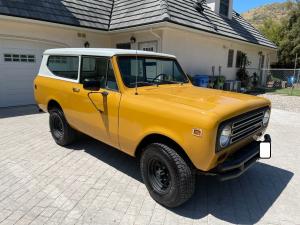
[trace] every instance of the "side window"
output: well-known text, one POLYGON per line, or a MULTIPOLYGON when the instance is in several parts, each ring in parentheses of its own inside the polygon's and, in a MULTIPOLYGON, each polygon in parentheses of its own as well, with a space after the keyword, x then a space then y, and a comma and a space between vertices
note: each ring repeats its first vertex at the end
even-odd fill
POLYGON ((103 88, 105 87, 106 77, 107 65, 108 61, 106 58, 89 56, 83 56, 82 59, 81 71, 80 78, 80 82, 83 83, 83 81, 87 79, 90 80, 95 80, 100 82, 100 87, 103 88))
POLYGON ((82 84, 85 79, 100 81, 100 87, 103 88, 107 88, 115 90, 117 90, 117 86, 112 66, 109 59, 107 58, 102 57, 86 56, 82 56, 81 72, 80 77, 80 81, 82 84))
POLYGON ((78 76, 79 58, 80 57, 74 56, 49 56, 47 65, 49 70, 55 75, 60 77, 77 80, 78 76))

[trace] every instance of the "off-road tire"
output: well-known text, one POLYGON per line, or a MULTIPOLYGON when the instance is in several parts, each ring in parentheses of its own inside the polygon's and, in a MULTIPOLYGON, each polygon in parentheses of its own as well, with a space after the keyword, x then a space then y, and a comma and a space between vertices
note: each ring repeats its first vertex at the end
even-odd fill
POLYGON ((58 109, 51 109, 49 112, 49 124, 51 133, 53 138, 58 145, 62 146, 66 146, 72 144, 75 140, 77 136, 77 132, 72 128, 71 128, 66 119, 62 110, 58 109))
MULTIPOLYGON (((149 192, 153 199, 162 205, 171 208, 177 207, 181 205, 191 198, 194 193, 195 189, 195 174, 193 170, 183 158, 173 149, 164 144, 158 143, 153 143, 146 147, 143 152, 140 159, 140 167, 143 180, 149 192), (158 165, 162 165, 163 171, 162 173, 160 169, 158 174, 162 174, 162 177, 156 173, 158 172, 152 172, 152 164, 157 161, 162 163, 158 163, 158 165), (158 182, 156 180, 157 175, 159 177, 158 182), (171 182, 166 182, 167 179, 171 182), (164 174, 170 174, 167 176, 164 174), (162 185, 156 185, 159 184, 164 184, 162 185)), ((156 171, 157 167, 154 166, 154 170, 156 171)))

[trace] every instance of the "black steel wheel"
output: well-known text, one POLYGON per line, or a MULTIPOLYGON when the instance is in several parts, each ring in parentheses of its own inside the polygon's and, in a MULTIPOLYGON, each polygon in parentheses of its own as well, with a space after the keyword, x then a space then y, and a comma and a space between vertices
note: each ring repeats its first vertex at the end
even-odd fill
POLYGON ((62 119, 58 116, 54 116, 51 122, 52 123, 52 127, 53 133, 55 139, 61 139, 63 136, 64 132, 63 127, 63 123, 62 119))
POLYGON ((141 175, 142 173, 143 180, 149 192, 153 199, 164 206, 172 208, 177 207, 181 205, 191 198, 194 192, 195 188, 195 175, 192 168, 188 165, 182 157, 173 149, 164 144, 158 143, 154 143, 146 147, 143 152, 140 159, 141 175))
POLYGON ((170 173, 166 165, 161 160, 157 159, 153 159, 149 161, 148 176, 149 177, 151 186, 154 191, 161 194, 167 194, 171 186, 171 180, 170 173))
POLYGON ((50 114, 49 120, 50 130, 53 138, 58 145, 65 146, 71 144, 75 140, 76 136, 76 131, 70 127, 64 116, 63 112, 59 109, 53 109, 49 112, 50 114))

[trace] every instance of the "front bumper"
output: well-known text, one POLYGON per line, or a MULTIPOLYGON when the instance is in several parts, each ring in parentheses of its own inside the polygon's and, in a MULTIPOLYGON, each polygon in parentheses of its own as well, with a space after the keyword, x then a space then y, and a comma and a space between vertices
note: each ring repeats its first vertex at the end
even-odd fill
MULTIPOLYGON (((240 176, 245 172, 252 166, 255 164, 260 157, 260 145, 261 141, 255 141, 248 145, 243 148, 232 155, 225 161, 212 170, 207 174, 215 176, 221 181, 224 181, 236 178, 240 176)), ((269 135, 265 135, 265 140, 262 142, 267 142, 271 143, 271 139, 269 135)))

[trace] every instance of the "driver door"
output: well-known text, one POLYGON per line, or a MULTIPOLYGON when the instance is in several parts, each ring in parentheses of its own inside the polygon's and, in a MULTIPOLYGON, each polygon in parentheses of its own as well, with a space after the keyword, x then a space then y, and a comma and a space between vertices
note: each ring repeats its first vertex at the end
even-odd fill
POLYGON ((118 138, 118 113, 121 96, 120 92, 119 92, 110 58, 93 56, 81 56, 80 82, 78 84, 74 84, 73 91, 72 108, 74 121, 71 123, 75 128, 84 133, 105 143, 115 147, 119 147, 118 138), (83 84, 85 80, 95 80, 100 83, 100 88, 84 88, 83 84))

